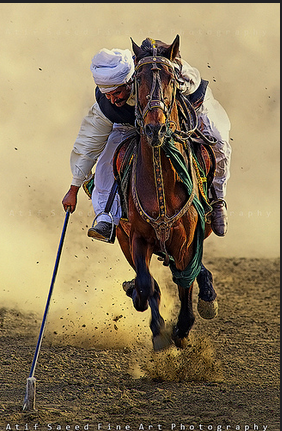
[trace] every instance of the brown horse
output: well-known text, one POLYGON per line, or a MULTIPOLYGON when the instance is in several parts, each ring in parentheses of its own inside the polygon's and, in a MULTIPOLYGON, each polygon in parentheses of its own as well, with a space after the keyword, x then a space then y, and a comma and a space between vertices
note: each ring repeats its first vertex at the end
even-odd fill
MULTIPOLYGON (((177 87, 178 82, 173 63, 179 55, 179 35, 170 46, 160 42, 147 38, 139 48, 133 40, 132 45, 135 56, 136 125, 141 136, 132 143, 131 159, 127 158, 126 165, 130 159, 132 167, 126 199, 127 220, 122 219, 117 229, 117 237, 124 255, 137 274, 133 282, 125 282, 123 288, 132 299, 135 309, 142 312, 151 306, 151 326, 154 350, 159 350, 174 342, 177 347, 183 347, 195 319, 192 307, 192 295, 193 283, 196 278, 199 285, 199 299, 198 312, 205 318, 213 318, 216 313, 216 295, 212 283, 212 275, 202 264, 202 242, 211 232, 210 224, 206 223, 197 173, 194 157, 196 153, 209 173, 212 169, 211 152, 191 138, 197 131, 197 117, 193 108, 188 102, 182 105, 177 87), (177 323, 171 335, 166 334, 164 321, 159 312, 159 307, 161 294, 159 286, 150 273, 149 266, 153 254, 158 255, 165 265, 169 265, 178 288, 181 305, 177 323), (181 112, 185 122, 186 131, 181 131, 180 116, 181 112)), ((128 141, 119 147, 114 159, 114 172, 120 172, 121 166, 125 164, 124 158, 129 146, 128 141)))

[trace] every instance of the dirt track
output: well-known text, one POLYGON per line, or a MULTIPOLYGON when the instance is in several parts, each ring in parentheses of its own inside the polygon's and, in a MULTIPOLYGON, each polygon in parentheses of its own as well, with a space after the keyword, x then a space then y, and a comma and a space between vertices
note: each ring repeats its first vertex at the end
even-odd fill
MULTIPOLYGON (((36 411, 22 413, 22 407, 26 383, 39 331, 41 316, 26 314, 14 309, 0 308, 0 331, 1 355, 0 378, 1 390, 0 413, 0 430, 33 430, 38 425, 38 430, 96 430, 101 426, 102 430, 117 430, 185 430, 231 430, 264 430, 279 430, 279 259, 221 259, 205 262, 213 274, 219 302, 219 316, 212 321, 205 321, 196 313, 196 321, 191 333, 190 343, 183 352, 172 347, 162 353, 153 353, 150 346, 138 342, 130 348, 108 349, 94 347, 84 348, 75 343, 70 344, 62 336, 59 341, 54 334, 47 334, 43 341, 36 372, 36 411)), ((113 322, 114 328, 118 331, 118 322, 113 322)), ((194 291, 194 299, 196 304, 197 286, 194 291)), ((174 293, 175 289, 171 284, 170 288, 174 293)))

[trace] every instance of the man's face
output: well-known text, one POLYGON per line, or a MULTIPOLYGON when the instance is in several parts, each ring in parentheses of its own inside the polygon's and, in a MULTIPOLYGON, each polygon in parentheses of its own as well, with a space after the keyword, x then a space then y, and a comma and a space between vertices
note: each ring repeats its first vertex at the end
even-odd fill
POLYGON ((118 107, 120 107, 124 105, 128 99, 130 95, 131 91, 131 89, 130 85, 126 84, 125 84, 110 92, 106 93, 105 94, 106 98, 111 101, 110 102, 118 107))

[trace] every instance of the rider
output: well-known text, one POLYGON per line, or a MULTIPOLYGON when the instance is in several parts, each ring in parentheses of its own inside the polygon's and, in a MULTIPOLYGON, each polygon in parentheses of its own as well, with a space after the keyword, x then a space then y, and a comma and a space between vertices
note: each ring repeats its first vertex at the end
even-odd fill
MULTIPOLYGON (((83 183, 91 177, 92 169, 96 163, 95 176, 95 184, 92 194, 92 202, 96 218, 97 224, 88 230, 88 236, 110 242, 115 241, 112 232, 112 221, 117 226, 121 216, 120 196, 116 193, 111 209, 113 220, 109 219, 109 215, 105 213, 105 208, 114 180, 112 165, 113 154, 118 145, 125 139, 135 134, 135 107, 134 86, 131 78, 134 72, 134 60, 129 50, 114 49, 110 50, 103 48, 92 58, 91 69, 96 87, 95 93, 96 101, 90 109, 87 116, 83 120, 71 154, 70 162, 73 179, 69 190, 62 200, 65 211, 69 206, 72 213, 76 208, 78 190, 83 183)), ((216 170, 213 184, 216 195, 211 203, 213 210, 211 214, 211 226, 215 234, 219 236, 225 236, 227 229, 227 209, 225 199, 227 181, 230 175, 229 171, 231 150, 229 139, 230 122, 224 109, 213 97, 211 89, 205 85, 206 81, 201 80, 199 71, 181 58, 182 65, 179 70, 179 59, 175 66, 177 68, 180 91, 193 102, 193 98, 201 101, 200 106, 196 106, 198 119, 203 134, 217 139, 217 143, 213 147, 216 158, 216 170)))

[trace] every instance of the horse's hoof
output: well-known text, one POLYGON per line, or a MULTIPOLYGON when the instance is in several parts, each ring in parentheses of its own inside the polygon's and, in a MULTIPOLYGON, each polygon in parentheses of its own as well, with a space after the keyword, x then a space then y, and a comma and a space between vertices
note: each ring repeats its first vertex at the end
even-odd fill
POLYGON ((127 296, 132 297, 133 291, 135 287, 135 279, 134 279, 130 281, 124 281, 122 284, 123 289, 126 293, 127 296))
POLYGON ((168 348, 171 344, 172 346, 172 341, 170 336, 167 332, 163 332, 158 335, 152 338, 153 346, 154 351, 159 351, 168 348))
POLYGON ((179 335, 179 331, 177 327, 174 327, 172 335, 172 339, 174 343, 177 348, 183 349, 187 346, 188 342, 188 333, 186 336, 180 337, 179 335))
POLYGON ((198 302, 197 309, 200 316, 205 319, 212 319, 218 315, 218 303, 216 299, 213 301, 205 301, 200 298, 198 298, 198 302))

